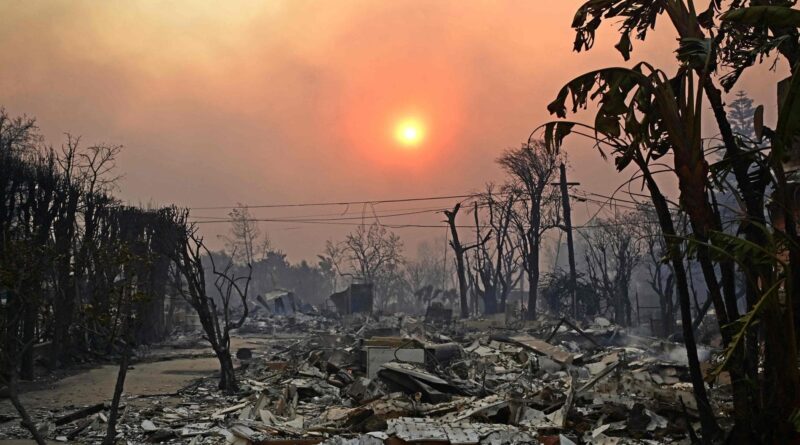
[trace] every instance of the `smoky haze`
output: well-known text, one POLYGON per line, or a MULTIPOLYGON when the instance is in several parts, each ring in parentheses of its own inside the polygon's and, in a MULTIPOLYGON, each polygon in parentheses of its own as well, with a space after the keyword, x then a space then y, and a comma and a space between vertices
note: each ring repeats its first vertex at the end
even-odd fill
MULTIPOLYGON (((296 0, 261 2, 6 2, 0 5, 0 63, 9 69, 0 70, 0 102, 12 115, 34 115, 50 143, 58 145, 66 132, 83 136, 86 143, 102 142, 125 145, 118 167, 124 175, 119 195, 130 202, 198 207, 332 201, 356 201, 457 194, 480 190, 485 182, 503 180, 494 162, 502 149, 524 142, 533 128, 549 119, 545 106, 568 79, 593 68, 624 64, 610 43, 617 31, 605 26, 595 51, 579 54, 571 52, 571 19, 580 1, 476 1, 318 2, 296 0), (393 123, 411 113, 425 121, 428 136, 415 151, 402 150, 391 137, 393 123)), ((261 224, 276 246, 294 260, 315 258, 327 239, 340 239, 352 225, 279 222, 261 224)), ((570 140, 571 177, 588 190, 608 194, 622 181, 584 140, 570 140)), ((253 209, 253 216, 266 219, 325 214, 351 216, 450 205, 439 201, 435 203, 313 208, 253 209)), ((739 84, 759 103, 765 103, 767 121, 774 119, 774 92, 764 90, 787 71, 780 64, 777 72, 750 70, 739 84)), ((646 44, 635 42, 634 62, 645 58, 664 69, 673 65, 674 35, 656 32, 646 44)), ((399 232, 412 254, 418 241, 445 236, 442 229, 407 228, 399 232)), ((385 219, 387 223, 439 225, 443 217, 432 212, 385 219)), ((226 224, 204 224, 203 230, 214 249, 222 246, 216 237, 227 229, 226 224)), ((195 210, 198 219, 226 217, 226 210, 195 210)), ((577 205, 576 223, 584 222, 591 213, 577 205)))

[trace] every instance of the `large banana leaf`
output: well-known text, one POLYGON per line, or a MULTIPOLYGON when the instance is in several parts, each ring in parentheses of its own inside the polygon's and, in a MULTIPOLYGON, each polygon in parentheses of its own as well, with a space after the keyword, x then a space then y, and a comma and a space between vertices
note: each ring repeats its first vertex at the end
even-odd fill
POLYGON ((759 26, 782 27, 800 27, 800 10, 781 6, 751 6, 751 7, 736 9, 726 12, 721 17, 723 21, 747 25, 759 26))
POLYGON ((684 38, 680 40, 679 48, 676 52, 677 58, 682 62, 693 69, 699 70, 702 72, 712 72, 716 70, 717 61, 715 45, 713 39, 707 38, 684 38))
POLYGON ((573 48, 577 51, 588 50, 593 46, 596 32, 603 20, 620 19, 621 38, 615 47, 627 61, 630 57, 630 53, 632 49, 631 34, 634 34, 637 39, 644 40, 648 31, 654 28, 658 17, 665 9, 664 2, 649 0, 588 0, 578 9, 573 20, 572 26, 576 31, 576 37, 573 48))
MULTIPOLYGON (((676 116, 663 117, 665 108, 655 105, 657 89, 672 90, 671 81, 660 71, 645 63, 641 63, 631 68, 613 67, 589 72, 572 80, 561 89, 556 98, 548 107, 549 112, 561 118, 566 117, 569 108, 574 113, 595 101, 600 104, 591 128, 599 150, 601 141, 614 147, 616 167, 621 171, 628 165, 637 151, 641 151, 649 158, 657 158, 669 151, 671 145, 666 130, 681 125, 675 122, 676 116)), ((550 148, 557 149, 566 135, 573 131, 574 123, 553 122, 545 125, 545 141, 550 148)), ((674 96, 671 92, 667 94, 674 103, 674 96)))

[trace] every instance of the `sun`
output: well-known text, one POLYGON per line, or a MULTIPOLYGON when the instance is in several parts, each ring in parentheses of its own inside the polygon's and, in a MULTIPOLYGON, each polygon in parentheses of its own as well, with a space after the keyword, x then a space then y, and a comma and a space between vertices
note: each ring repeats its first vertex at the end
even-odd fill
POLYGON ((395 137, 399 143, 407 147, 416 147, 421 143, 425 135, 424 127, 419 120, 412 118, 401 120, 396 126, 395 131, 395 137))

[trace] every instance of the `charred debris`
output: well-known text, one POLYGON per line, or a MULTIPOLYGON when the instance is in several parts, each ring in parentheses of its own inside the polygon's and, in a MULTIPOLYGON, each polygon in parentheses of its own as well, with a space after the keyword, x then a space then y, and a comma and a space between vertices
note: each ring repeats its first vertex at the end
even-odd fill
MULTIPOLYGON (((341 312, 280 314, 261 311, 242 324, 236 335, 259 340, 258 347, 239 348, 236 355, 238 391, 227 394, 218 390, 217 377, 200 379, 173 394, 147 395, 145 405, 133 394, 123 399, 116 432, 117 443, 263 444, 510 444, 642 444, 689 443, 700 422, 683 346, 663 339, 642 336, 600 317, 588 323, 544 317, 532 322, 506 315, 458 320, 436 313, 429 317, 373 316, 367 311, 349 311, 339 304, 341 312)), ((34 412, 40 433, 51 441, 97 443, 105 439, 110 405, 100 404, 86 407, 60 407, 34 412)), ((723 415, 732 409, 728 381, 714 381, 711 402, 716 413, 723 415)), ((353 294, 349 308, 372 304, 369 293, 353 294)), ((5 437, 24 437, 28 433, 20 427, 2 432, 5 437)))

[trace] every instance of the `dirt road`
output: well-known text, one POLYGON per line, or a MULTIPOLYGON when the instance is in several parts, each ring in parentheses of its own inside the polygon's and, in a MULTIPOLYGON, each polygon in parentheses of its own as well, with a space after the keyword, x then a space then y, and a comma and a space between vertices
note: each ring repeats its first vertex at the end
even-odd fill
MULTIPOLYGON (((161 347, 149 351, 144 361, 134 364, 129 370, 125 384, 125 394, 139 396, 174 392, 200 377, 208 376, 218 371, 218 363, 210 348, 201 342, 195 347, 178 349, 161 347)), ((86 370, 53 382, 37 384, 21 395, 21 400, 29 410, 48 409, 57 410, 71 405, 82 406, 110 401, 118 372, 117 365, 106 365, 86 370)), ((259 350, 272 340, 268 338, 240 337, 231 337, 231 350, 234 355, 238 348, 246 347, 259 350)), ((17 414, 8 399, 0 399, 0 415, 17 414)))
MULTIPOLYGON (((138 396, 171 393, 175 392, 198 378, 211 375, 218 371, 218 363, 211 353, 210 347, 196 349, 158 349, 151 351, 147 360, 133 365, 128 372, 125 384, 125 394, 138 396)), ((116 380, 118 367, 114 365, 105 365, 92 369, 82 371, 54 382, 38 383, 21 395, 22 402, 35 418, 39 410, 61 410, 72 406, 79 407, 110 401, 116 380)), ((258 340, 236 338, 232 340, 232 352, 239 347, 258 347, 258 340)), ((16 416, 16 411, 6 398, 0 401, 0 415, 9 415, 16 416)), ((28 445, 34 442, 23 440, 0 440, 0 445, 28 445)), ((148 403, 146 399, 133 399, 129 404, 148 403)), ((0 429, 9 424, 18 423, 17 419, 0 425, 0 429)))

